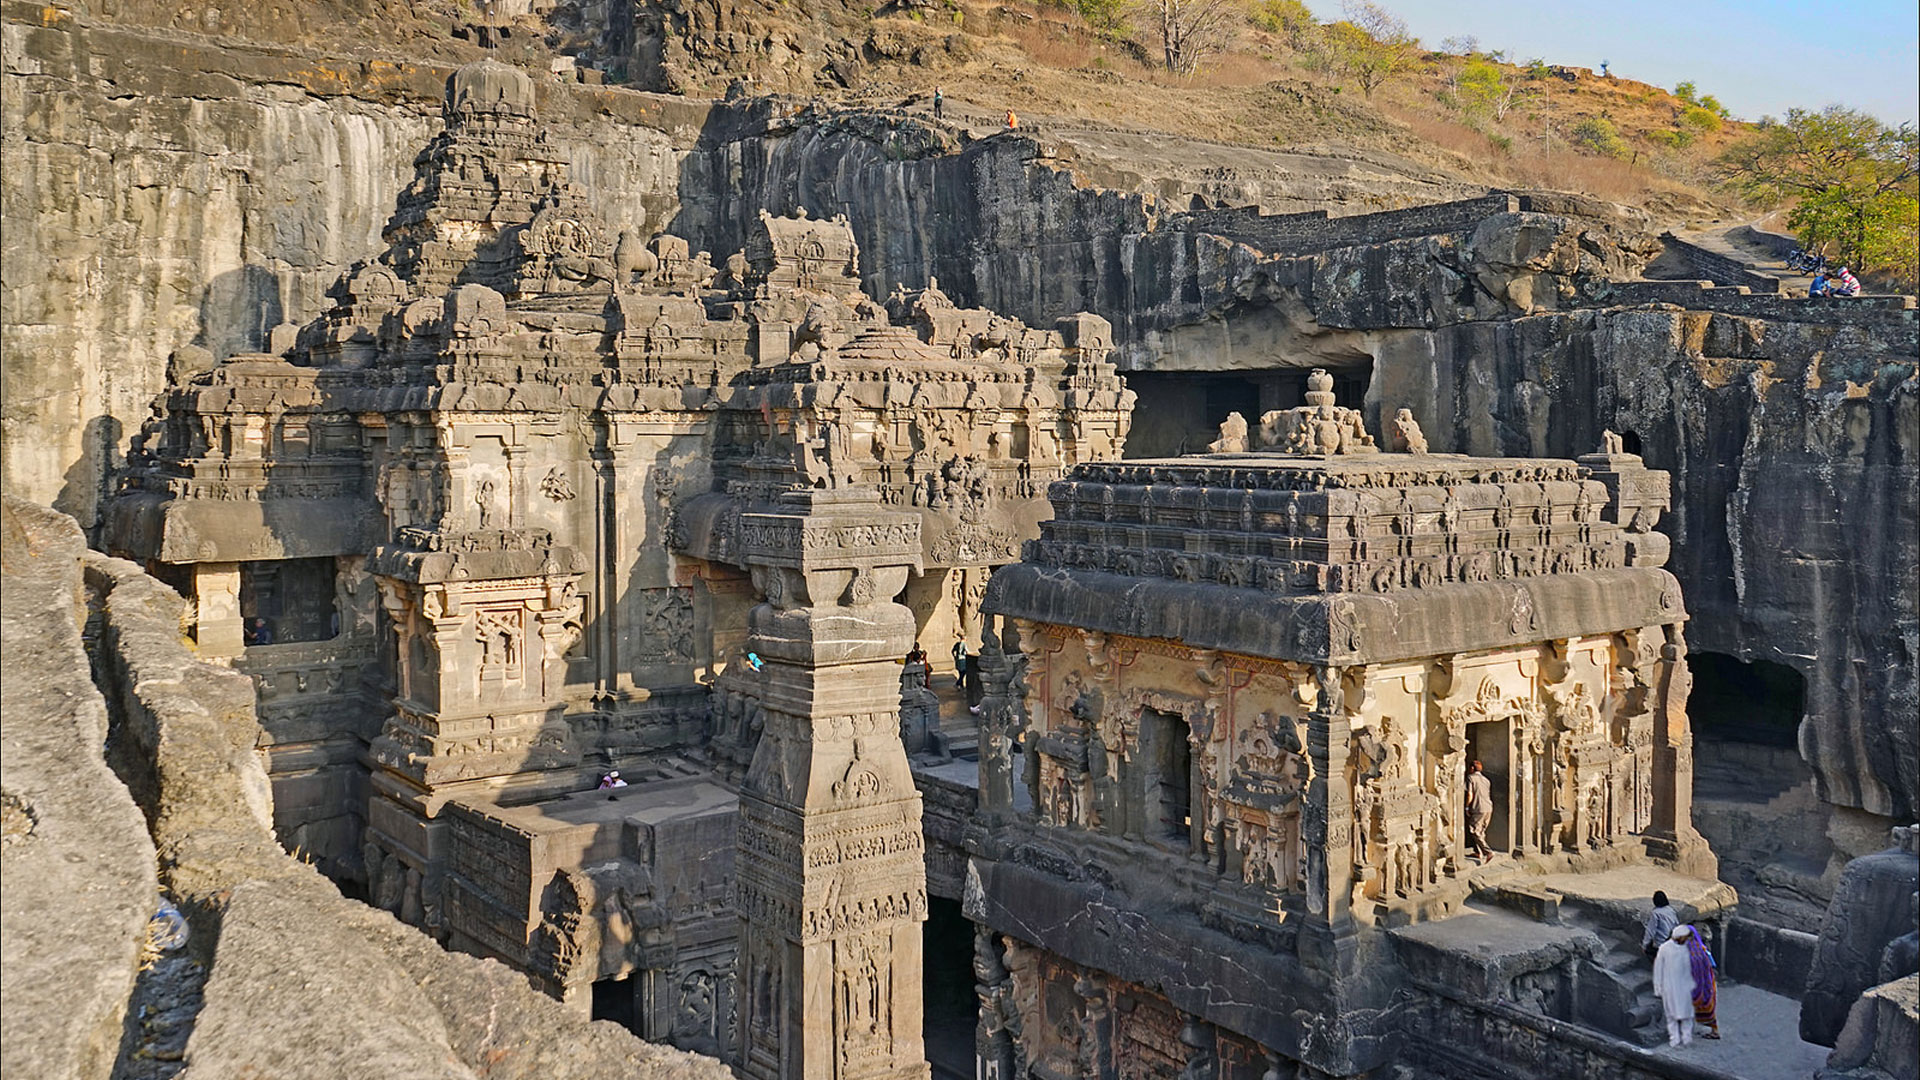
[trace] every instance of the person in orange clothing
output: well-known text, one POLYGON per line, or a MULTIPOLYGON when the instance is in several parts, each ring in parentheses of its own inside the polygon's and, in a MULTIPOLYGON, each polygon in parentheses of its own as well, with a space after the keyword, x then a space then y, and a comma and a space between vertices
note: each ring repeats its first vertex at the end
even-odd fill
POLYGON ((1018 129, 1019 121, 1014 111, 1010 108, 1007 112, 1006 117, 1006 128, 1010 130, 1018 129))

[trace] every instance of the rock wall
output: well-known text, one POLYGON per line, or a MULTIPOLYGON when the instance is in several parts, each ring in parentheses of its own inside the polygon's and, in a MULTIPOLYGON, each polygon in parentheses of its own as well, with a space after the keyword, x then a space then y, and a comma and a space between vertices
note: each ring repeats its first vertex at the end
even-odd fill
POLYGON ((5 1015, 5 1039, 0 1041, 0 1069, 8 1074, 62 1080, 106 1077, 117 1056, 146 924, 158 903, 154 849, 139 809, 103 759, 108 723, 106 705, 90 678, 82 644, 81 561, 85 542, 72 519, 8 496, 0 501, 0 645, 13 672, 39 672, 39 677, 8 676, 0 686, 0 943, 4 942, 6 973, 0 984, 0 1009, 5 1015))
MULTIPOLYGON (((1306 365, 1373 374, 1368 408, 1412 406, 1436 450, 1564 455, 1592 450, 1603 427, 1637 434, 1652 466, 1675 472, 1674 563, 1695 609, 1692 647, 1790 664, 1809 681, 1802 747, 1826 801, 1898 821, 1920 803, 1914 732, 1920 621, 1915 612, 1916 444, 1915 317, 1903 304, 1829 305, 1662 282, 1658 297, 1621 287, 1656 249, 1634 216, 1578 196, 1515 195, 1469 229, 1457 207, 1371 222, 1363 242, 1355 224, 1191 208, 1170 196, 1200 187, 1165 143, 1128 148, 1117 135, 1003 133, 979 139, 896 112, 828 112, 773 98, 728 105, 544 82, 540 110, 587 190, 614 192, 595 207, 613 225, 664 226, 722 257, 760 208, 850 215, 870 294, 935 278, 959 304, 991 307, 1036 325, 1084 308, 1112 320, 1122 370, 1210 372, 1306 365), (1267 253, 1232 236, 1317 250, 1267 253)), ((271 323, 310 317, 337 271, 379 249, 378 233, 438 107, 445 69, 364 63, 347 67, 98 27, 9 0, 3 42, 9 88, 5 109, 6 334, 5 485, 62 506, 89 524, 110 468, 137 432, 175 350, 258 348, 271 323)), ((1338 180, 1247 149, 1239 198, 1282 206, 1337 199, 1393 205, 1465 196, 1458 184, 1376 163, 1338 180)))

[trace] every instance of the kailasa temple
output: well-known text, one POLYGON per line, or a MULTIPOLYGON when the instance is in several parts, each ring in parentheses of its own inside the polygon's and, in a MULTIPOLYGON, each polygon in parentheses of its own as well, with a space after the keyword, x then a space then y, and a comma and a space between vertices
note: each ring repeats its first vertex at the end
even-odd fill
MULTIPOLYGON (((1502 192, 1346 219, 1201 207, 1156 218, 1123 245, 1134 264, 1052 284, 1041 260, 1025 299, 988 282, 989 253, 942 291, 953 253, 915 253, 869 199, 735 198, 710 217, 661 215, 542 117, 561 92, 488 59, 457 69, 372 248, 307 293, 307 312, 262 311, 244 348, 180 347, 86 491, 86 528, 19 499, 6 504, 9 741, 40 725, 74 740, 7 745, 7 1071, 47 1077, 739 1077, 751 1080, 1305 1080, 1735 1077, 1736 1067, 1672 1054, 1641 933, 1658 889, 1715 954, 1730 1040, 1736 986, 1780 1002, 1836 1080, 1900 1077, 1915 1061, 1914 802, 1914 566, 1916 407, 1913 299, 1865 299, 1854 309, 1634 274, 1652 251, 1618 209, 1574 196, 1502 192), (59 949, 14 927, 20 905, 59 904, 50 870, 80 816, 97 820, 71 926, 127 942, 88 991, 25 956, 59 949), (1209 364, 1199 309, 1313 310, 1317 335, 1258 370, 1209 364), (1687 403, 1608 363, 1665 348, 1676 371, 1765 355, 1767 374, 1719 379, 1687 403), (1489 320, 1527 318, 1557 373, 1481 379, 1472 356, 1514 356, 1489 320), (1781 514, 1789 466, 1826 470, 1844 538, 1781 514), (1847 543, 1883 543, 1881 576, 1839 589, 1835 569, 1847 543), (1729 734, 1779 711, 1743 687, 1790 693, 1787 742, 1729 734), (161 899, 191 932, 180 948, 143 929, 161 899), (1700 463, 1727 443, 1752 450, 1737 479, 1700 463), (1430 247, 1477 263, 1431 288, 1430 247), (1828 362, 1836 396, 1775 407, 1767 393, 1814 394, 1828 362), (1733 484, 1742 523, 1711 520, 1733 484), (1791 566, 1763 547, 1793 534, 1791 566)), ((709 180, 752 156, 713 120, 701 138, 709 180)), ((988 148, 975 153, 969 199, 985 207, 1008 194, 988 148)), ((783 131, 827 119, 753 114, 729 121, 783 131)), ((9 58, 39 47, 9 24, 9 58)))

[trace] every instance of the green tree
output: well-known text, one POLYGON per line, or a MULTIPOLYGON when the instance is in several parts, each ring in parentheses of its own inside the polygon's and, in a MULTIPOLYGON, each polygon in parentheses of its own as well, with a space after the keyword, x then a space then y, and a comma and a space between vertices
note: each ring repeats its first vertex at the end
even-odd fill
POLYGON ((1723 124, 1718 114, 1702 106, 1694 105, 1685 109, 1681 117, 1681 123, 1708 132, 1719 130, 1723 124))
POLYGON ((1298 54, 1310 54, 1319 50, 1321 26, 1311 11, 1301 0, 1256 0, 1249 12, 1249 17, 1255 26, 1281 37, 1289 49, 1298 54))
POLYGON ((1340 69, 1360 86, 1369 99, 1380 85, 1407 72, 1420 56, 1419 40, 1409 33, 1403 19, 1371 0, 1344 0, 1343 11, 1347 18, 1326 28, 1328 45, 1338 60, 1340 69))
POLYGON ((1590 153, 1613 158, 1625 158, 1630 154, 1630 148, 1610 120, 1602 117, 1590 117, 1583 120, 1571 130, 1570 139, 1575 145, 1590 153))
POLYGON ((1098 36, 1110 40, 1127 37, 1131 30, 1128 17, 1134 6, 1132 0, 1072 0, 1072 8, 1098 36))
POLYGON ((1674 96, 1684 102, 1691 104, 1695 104, 1696 86, 1691 80, 1677 84, 1674 90, 1674 96))
POLYGON ((1911 123, 1892 128, 1865 112, 1835 105, 1818 112, 1792 109, 1784 120, 1736 143, 1721 154, 1716 163, 1725 181, 1748 198, 1769 203, 1795 201, 1787 221, 1805 246, 1832 245, 1842 259, 1858 267, 1889 270, 1910 282, 1914 280, 1920 256, 1915 247, 1916 218, 1920 218, 1920 139, 1911 123))
POLYGON ((1464 66, 1457 77, 1458 97, 1462 110, 1471 118, 1492 115, 1495 120, 1504 120, 1507 114, 1520 99, 1520 84, 1508 77, 1505 69, 1496 64, 1480 60, 1472 60, 1464 66))
POLYGON ((1707 95, 1700 98, 1697 102, 1698 106, 1724 119, 1730 116, 1729 110, 1712 95, 1707 95))

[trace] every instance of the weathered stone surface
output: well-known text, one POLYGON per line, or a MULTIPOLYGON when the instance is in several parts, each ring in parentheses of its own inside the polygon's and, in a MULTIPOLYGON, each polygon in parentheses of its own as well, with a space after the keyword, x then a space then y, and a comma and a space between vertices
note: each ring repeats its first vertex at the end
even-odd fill
POLYGON ((1913 850, 1913 830, 1901 829, 1908 838, 1901 846, 1851 861, 1847 866, 1819 934, 1819 942, 1808 977, 1800 1021, 1802 1039, 1824 1045, 1836 1045, 1852 1005, 1863 991, 1881 981, 1879 974, 1883 955, 1891 941, 1914 930, 1912 898, 1920 888, 1920 859, 1913 850))
POLYGON ((82 535, 71 518, 7 495, 0 499, 0 641, 10 673, 0 684, 0 924, 6 959, 0 994, 5 1033, 0 1036, 0 1068, 12 1075, 78 1080, 105 1077, 114 1065, 148 919, 158 904, 154 849, 137 806, 103 759, 109 726, 106 706, 91 680, 79 630, 86 615, 81 584, 82 535))
POLYGON ((1909 975, 1899 980, 1870 988, 1853 1004, 1825 1069, 1816 1075, 1822 1080, 1893 1080, 1920 1075, 1920 976, 1909 975))

